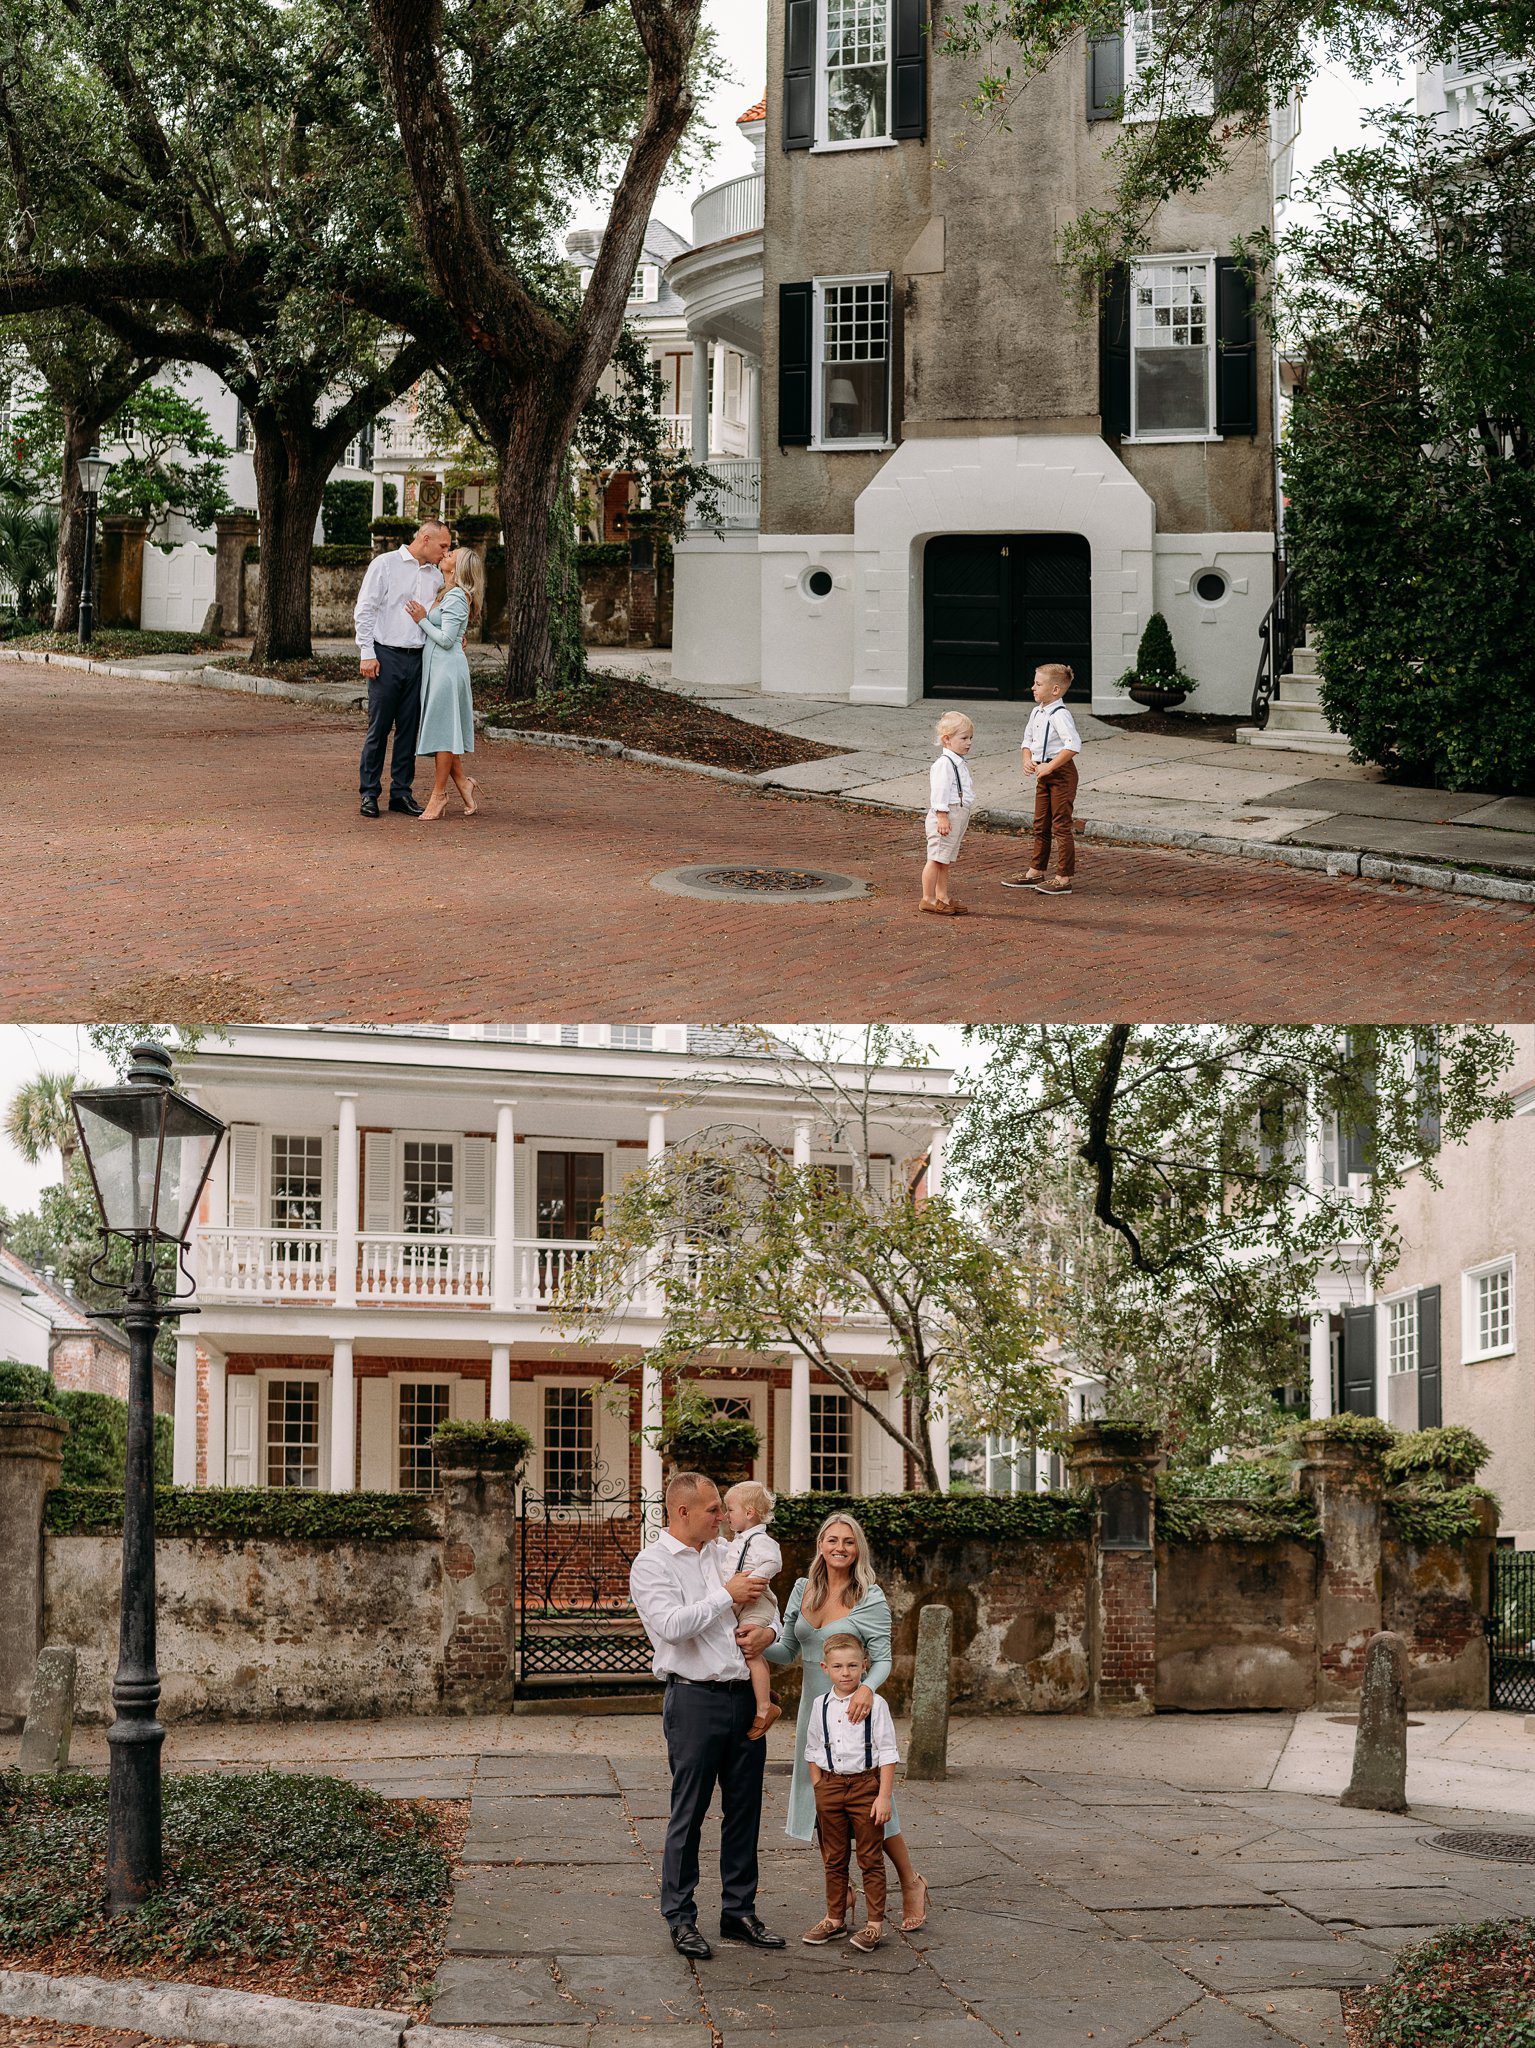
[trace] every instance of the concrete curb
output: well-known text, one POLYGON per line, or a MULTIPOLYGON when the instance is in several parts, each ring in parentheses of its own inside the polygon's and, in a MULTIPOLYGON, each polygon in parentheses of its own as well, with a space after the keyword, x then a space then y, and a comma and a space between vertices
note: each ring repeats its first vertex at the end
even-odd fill
POLYGON ((0 2016, 139 2031, 162 2039, 227 2044, 232 2048, 550 2048, 536 2036, 481 2029, 413 2025, 407 2013, 377 2008, 355 2008, 191 1984, 0 1970, 0 2016))
MULTIPOLYGON (((1336 850, 1204 833, 1190 828, 1086 822, 1079 829, 1081 836, 1099 844, 1162 848, 1254 860, 1340 878, 1367 880, 1510 904, 1535 905, 1535 882, 1449 866, 1390 859, 1346 849, 1336 850)), ((766 778, 776 772, 748 773, 629 748, 617 741, 486 725, 482 732, 487 739, 602 756, 696 775, 797 800, 918 817, 909 807, 853 794, 796 790, 770 784, 766 778)), ((345 710, 361 704, 361 696, 340 705, 329 689, 242 677, 210 666, 200 671, 161 671, 52 652, 25 653, 0 646, 0 661, 52 664, 116 677, 213 688, 345 710)), ((1033 815, 981 806, 972 820, 976 826, 1028 830, 1033 815)))

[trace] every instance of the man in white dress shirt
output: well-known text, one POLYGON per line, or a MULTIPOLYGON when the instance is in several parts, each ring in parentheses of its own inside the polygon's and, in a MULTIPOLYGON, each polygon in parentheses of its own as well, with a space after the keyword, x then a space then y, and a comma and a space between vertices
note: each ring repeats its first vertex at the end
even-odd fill
POLYGON ((360 761, 361 815, 377 818, 385 754, 391 730, 395 733, 389 810, 418 816, 422 808, 413 797, 425 633, 405 607, 413 599, 430 609, 442 584, 441 562, 452 544, 447 523, 432 518, 422 522, 410 544, 374 557, 365 574, 354 609, 355 634, 360 653, 360 673, 368 679, 368 724, 360 761))
POLYGON ((707 1960, 713 1951, 697 1927, 695 1896, 701 1828, 717 1785, 722 1795, 720 1937, 767 1949, 783 1949, 785 1938, 769 1933, 756 1913, 758 1850, 766 1743, 747 1738, 757 1708, 745 1659, 777 1639, 777 1627, 736 1626, 735 1605, 755 1598, 769 1582, 741 1571, 722 1582, 708 1548, 719 1534, 721 1499, 714 1482, 692 1473, 675 1475, 666 1489, 667 1529, 639 1552, 630 1570, 630 1595, 654 1647, 654 1673, 665 1681, 663 1720, 672 1779, 670 1816, 663 1858, 661 1909, 679 1953, 707 1960))

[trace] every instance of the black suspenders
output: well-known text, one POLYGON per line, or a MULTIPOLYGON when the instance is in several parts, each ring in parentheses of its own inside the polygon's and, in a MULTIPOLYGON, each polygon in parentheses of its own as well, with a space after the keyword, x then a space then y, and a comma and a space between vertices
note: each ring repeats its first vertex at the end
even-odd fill
MULTIPOLYGON (((829 1704, 831 1692, 830 1687, 822 1696, 823 1722, 823 1736, 828 1769, 835 1775, 835 1768, 832 1762, 832 1753, 829 1728, 829 1704)), ((872 1738, 872 1706, 863 1723, 865 1754, 865 1769, 870 1771, 873 1767, 872 1738)))

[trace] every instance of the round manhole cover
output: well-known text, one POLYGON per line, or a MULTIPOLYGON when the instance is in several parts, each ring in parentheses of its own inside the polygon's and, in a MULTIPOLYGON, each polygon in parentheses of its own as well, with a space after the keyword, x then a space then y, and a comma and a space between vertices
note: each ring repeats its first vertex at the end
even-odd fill
POLYGON ((1478 1858, 1535 1865, 1535 1835, 1472 1829, 1441 1832, 1425 1839, 1427 1845, 1457 1854, 1478 1858))
POLYGON ((827 902, 848 900, 868 894, 868 885, 852 876, 810 868, 749 864, 700 864, 668 870, 652 878, 652 886, 663 892, 696 899, 747 902, 827 902))

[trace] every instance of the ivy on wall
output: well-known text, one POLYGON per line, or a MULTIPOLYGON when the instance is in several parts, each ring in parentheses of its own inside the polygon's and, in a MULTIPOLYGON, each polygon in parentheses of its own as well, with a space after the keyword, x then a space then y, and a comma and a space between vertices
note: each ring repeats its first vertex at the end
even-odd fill
POLYGON ((979 1494, 850 1496, 811 1493, 779 1496, 770 1527, 777 1540, 811 1539, 825 1517, 839 1509, 854 1515, 873 1544, 887 1546, 903 1542, 1035 1540, 1040 1541, 1086 1537, 1090 1529, 1090 1510, 1086 1497, 1067 1493, 1024 1494, 1010 1497, 979 1494))
MULTIPOLYGON (((254 1488, 201 1488, 155 1487, 156 1536, 221 1538, 232 1541, 263 1539, 329 1540, 353 1543, 437 1540, 438 1528, 429 1497, 381 1492, 328 1493, 254 1488)), ((48 1493, 44 1513, 44 1530, 53 1535, 116 1534, 122 1532, 124 1499, 119 1488, 62 1486, 48 1493)))

